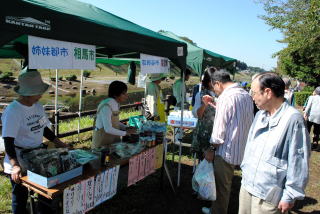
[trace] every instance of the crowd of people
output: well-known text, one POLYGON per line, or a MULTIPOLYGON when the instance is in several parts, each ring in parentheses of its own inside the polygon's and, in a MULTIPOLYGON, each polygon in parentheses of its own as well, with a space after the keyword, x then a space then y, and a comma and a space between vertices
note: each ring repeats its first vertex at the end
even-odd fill
POLYGON ((192 148, 200 160, 204 158, 208 161, 213 163, 216 186, 216 199, 212 204, 211 208, 202 207, 202 213, 227 214, 233 176, 235 167, 240 165, 242 172, 242 179, 239 197, 239 214, 272 213, 287 213, 294 205, 295 201, 303 199, 305 195, 304 190, 307 184, 309 174, 310 140, 309 134, 313 126, 313 147, 318 146, 320 117, 320 111, 318 107, 320 103, 320 87, 316 88, 313 94, 308 100, 303 115, 294 107, 294 93, 290 87, 291 83, 288 78, 282 78, 275 73, 269 72, 253 75, 250 91, 244 90, 242 84, 233 83, 228 72, 207 67, 203 75, 201 89, 196 95, 193 112, 199 121, 193 135, 192 148))
MULTIPOLYGON (((204 159, 213 163, 217 197, 210 208, 203 207, 202 213, 227 214, 232 183, 235 167, 240 166, 242 170, 242 180, 239 201, 239 214, 272 213, 286 213, 292 208, 296 200, 304 199, 305 194, 304 190, 308 181, 310 149, 311 145, 309 134, 313 126, 313 148, 319 147, 318 143, 320 131, 320 87, 316 88, 306 103, 303 116, 294 106, 294 96, 290 87, 290 80, 271 72, 261 73, 253 77, 249 93, 239 84, 232 81, 228 72, 211 67, 205 70, 194 97, 193 114, 199 119, 193 134, 192 148, 200 160, 204 159)), ((56 147, 70 147, 54 135, 48 127, 49 122, 41 105, 38 101, 49 86, 42 81, 40 73, 25 66, 18 79, 18 85, 14 91, 20 96, 6 108, 2 116, 3 128, 2 132, 6 154, 4 165, 4 172, 8 174, 12 187, 12 205, 13 213, 26 213, 27 189, 21 185, 21 177, 25 170, 19 153, 26 149, 35 149, 45 147, 42 140, 43 136, 54 143, 56 147)), ((126 84, 120 81, 114 81, 109 85, 108 98, 104 100, 98 105, 96 117, 94 121, 92 148, 101 148, 118 141, 120 137, 136 133, 136 129, 126 126, 119 122, 120 103, 126 101, 128 97, 126 84)), ((161 104, 162 96, 159 84, 164 79, 164 75, 151 75, 147 84, 145 107, 146 117, 151 120, 162 120, 161 104)), ((183 94, 182 79, 178 79, 173 86, 173 93, 177 100, 176 109, 181 108, 183 94)), ((191 71, 187 70, 185 74, 185 82, 189 79, 191 71)))

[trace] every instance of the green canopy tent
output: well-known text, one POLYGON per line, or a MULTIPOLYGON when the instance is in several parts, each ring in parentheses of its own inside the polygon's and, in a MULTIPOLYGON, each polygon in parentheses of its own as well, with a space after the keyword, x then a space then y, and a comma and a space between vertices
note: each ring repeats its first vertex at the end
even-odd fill
POLYGON ((136 68, 136 64, 139 64, 140 66, 140 61, 139 59, 129 58, 97 58, 96 61, 96 63, 108 64, 109 65, 119 67, 127 64, 129 65, 127 71, 128 79, 128 83, 135 85, 136 68))
POLYGON ((204 70, 207 66, 214 66, 228 69, 229 71, 233 71, 233 63, 237 61, 235 59, 221 55, 205 49, 201 48, 182 39, 180 37, 169 31, 160 31, 159 33, 166 36, 182 42, 186 42, 187 46, 188 55, 187 56, 187 65, 189 66, 200 76, 204 70))
POLYGON ((181 68, 185 69, 186 48, 186 44, 164 36, 145 28, 88 4, 73 0, 52 0, 48 1, 42 0, 4 0, 0 9, 0 57, 5 58, 19 58, 22 56, 14 50, 13 46, 14 42, 19 41, 27 45, 27 36, 23 35, 30 35, 52 39, 87 44, 96 45, 96 56, 109 57, 109 58, 124 55, 129 55, 139 57, 139 53, 143 53, 153 55, 167 57, 181 68), (178 55, 178 48, 182 47, 182 53, 178 55))
MULTIPOLYGON (((145 28, 100 9, 91 5, 74 0, 3 0, 0 9, 0 58, 20 58, 24 56, 14 48, 17 41, 26 45, 28 44, 27 35, 85 44, 96 45, 96 57, 117 57, 138 58, 140 53, 164 57, 168 58, 180 68, 183 78, 186 65, 187 46, 185 42, 178 41, 145 28)), ((57 72, 56 73, 56 79, 58 79, 57 72)), ((179 166, 179 176, 180 174, 180 164, 179 166)))
POLYGON ((137 64, 140 64, 140 60, 139 59, 131 58, 133 59, 125 58, 97 58, 96 61, 96 63, 108 64, 118 66, 122 65, 129 64, 133 61, 134 62, 137 64))

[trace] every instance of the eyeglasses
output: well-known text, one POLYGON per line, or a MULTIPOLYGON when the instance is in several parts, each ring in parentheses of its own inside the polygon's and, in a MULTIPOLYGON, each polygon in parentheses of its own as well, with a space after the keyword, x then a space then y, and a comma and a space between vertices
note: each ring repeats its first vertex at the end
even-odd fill
POLYGON ((260 93, 260 95, 262 91, 255 91, 251 90, 251 96, 254 96, 258 93, 260 93))

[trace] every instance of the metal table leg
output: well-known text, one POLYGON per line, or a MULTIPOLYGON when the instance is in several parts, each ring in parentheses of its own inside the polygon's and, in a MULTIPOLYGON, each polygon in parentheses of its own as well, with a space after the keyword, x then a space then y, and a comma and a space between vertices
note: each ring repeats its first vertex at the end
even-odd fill
POLYGON ((29 187, 28 190, 28 195, 30 202, 30 212, 31 214, 35 214, 35 205, 34 198, 32 190, 31 191, 29 187))

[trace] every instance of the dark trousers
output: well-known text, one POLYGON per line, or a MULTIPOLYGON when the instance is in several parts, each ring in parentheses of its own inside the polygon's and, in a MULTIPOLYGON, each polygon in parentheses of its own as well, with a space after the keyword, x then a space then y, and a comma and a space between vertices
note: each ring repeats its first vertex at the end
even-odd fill
POLYGON ((232 181, 234 174, 234 172, 235 166, 225 161, 221 156, 217 155, 216 154, 214 161, 214 171, 216 186, 216 201, 212 201, 211 213, 214 214, 227 214, 228 212, 229 200, 231 191, 232 181))
MULTIPOLYGON (((22 185, 16 183, 12 180, 10 175, 9 174, 11 184, 12 186, 12 210, 13 214, 27 214, 28 212, 26 207, 28 199, 28 189, 22 185)), ((39 195, 37 206, 37 213, 40 214, 44 213, 47 214, 51 214, 55 212, 50 207, 51 200, 39 195)))
POLYGON ((320 124, 312 123, 314 122, 307 121, 307 127, 309 134, 311 130, 312 125, 313 127, 313 143, 318 143, 319 139, 320 131, 320 124))
POLYGON ((28 213, 26 208, 28 196, 28 189, 20 184, 15 183, 10 176, 10 179, 12 187, 12 210, 14 214, 23 214, 28 213))

